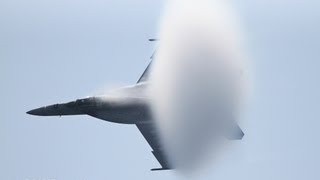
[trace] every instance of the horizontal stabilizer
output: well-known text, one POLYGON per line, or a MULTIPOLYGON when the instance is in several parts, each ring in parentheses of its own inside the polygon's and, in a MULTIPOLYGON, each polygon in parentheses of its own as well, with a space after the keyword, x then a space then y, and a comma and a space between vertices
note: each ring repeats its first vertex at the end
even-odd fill
POLYGON ((228 130, 227 131, 226 138, 230 140, 242 140, 242 138, 243 138, 245 134, 244 133, 237 123, 236 122, 232 122, 231 124, 230 122, 230 126, 228 130))

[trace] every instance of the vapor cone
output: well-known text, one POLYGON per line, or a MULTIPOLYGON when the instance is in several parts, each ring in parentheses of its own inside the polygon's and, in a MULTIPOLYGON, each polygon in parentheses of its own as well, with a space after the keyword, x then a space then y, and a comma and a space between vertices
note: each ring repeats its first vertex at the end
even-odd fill
POLYGON ((149 90, 150 95, 153 100, 152 105, 161 142, 172 166, 180 171, 190 171, 201 167, 207 158, 217 152, 225 138, 226 122, 236 120, 243 87, 243 57, 239 42, 239 32, 236 26, 233 12, 228 4, 219 0, 212 1, 200 0, 176 0, 170 1, 161 22, 159 35, 160 39, 159 46, 155 58, 151 75, 151 84, 149 90))

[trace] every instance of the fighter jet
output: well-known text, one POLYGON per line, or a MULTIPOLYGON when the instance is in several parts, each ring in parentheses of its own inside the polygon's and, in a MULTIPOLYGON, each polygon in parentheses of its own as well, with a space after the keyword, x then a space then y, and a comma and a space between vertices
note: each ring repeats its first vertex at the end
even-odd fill
MULTIPOLYGON (((65 103, 51 105, 42 107, 28 111, 27 114, 39 116, 59 116, 82 115, 88 115, 103 120, 116 123, 137 125, 136 126, 142 134, 151 147, 153 154, 160 164, 161 168, 150 169, 153 171, 175 169, 170 163, 160 142, 155 122, 151 112, 150 103, 150 99, 148 97, 146 92, 152 64, 153 57, 152 55, 151 61, 136 84, 111 91, 105 95, 88 97, 65 103)), ((234 140, 240 140, 245 135, 236 123, 233 128, 234 129, 232 133, 228 138, 234 140)))

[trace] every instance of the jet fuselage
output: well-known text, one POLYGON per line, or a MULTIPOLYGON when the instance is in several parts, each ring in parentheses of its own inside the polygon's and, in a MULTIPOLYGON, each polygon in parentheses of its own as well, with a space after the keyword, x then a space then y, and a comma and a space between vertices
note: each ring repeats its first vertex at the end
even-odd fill
POLYGON ((46 106, 32 110, 27 112, 29 114, 41 116, 55 116, 78 115, 89 115, 102 120, 118 123, 129 124, 134 124, 143 123, 151 119, 151 116, 149 104, 149 100, 146 96, 145 91, 147 84, 145 83, 141 83, 135 85, 119 89, 105 94, 100 96, 93 96, 80 99, 66 103, 57 104, 46 106))

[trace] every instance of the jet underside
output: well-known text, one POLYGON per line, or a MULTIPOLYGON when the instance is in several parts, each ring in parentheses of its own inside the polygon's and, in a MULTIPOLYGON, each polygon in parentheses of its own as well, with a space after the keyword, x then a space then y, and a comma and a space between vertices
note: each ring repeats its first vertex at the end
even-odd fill
MULTIPOLYGON (((109 92, 102 96, 96 96, 80 99, 66 103, 56 104, 35 109, 27 112, 28 114, 40 116, 59 116, 82 115, 88 115, 103 120, 116 123, 127 124, 135 124, 153 150, 152 153, 161 165, 161 168, 156 168, 151 170, 162 170, 175 169, 170 163, 166 155, 160 142, 161 142, 157 133, 156 125, 152 116, 150 105, 150 100, 147 95, 146 91, 148 84, 147 80, 148 80, 151 62, 137 83, 137 84, 109 92)), ((236 123, 232 125, 232 133, 228 135, 230 139, 234 140, 241 139, 244 135, 239 126, 236 123)))

